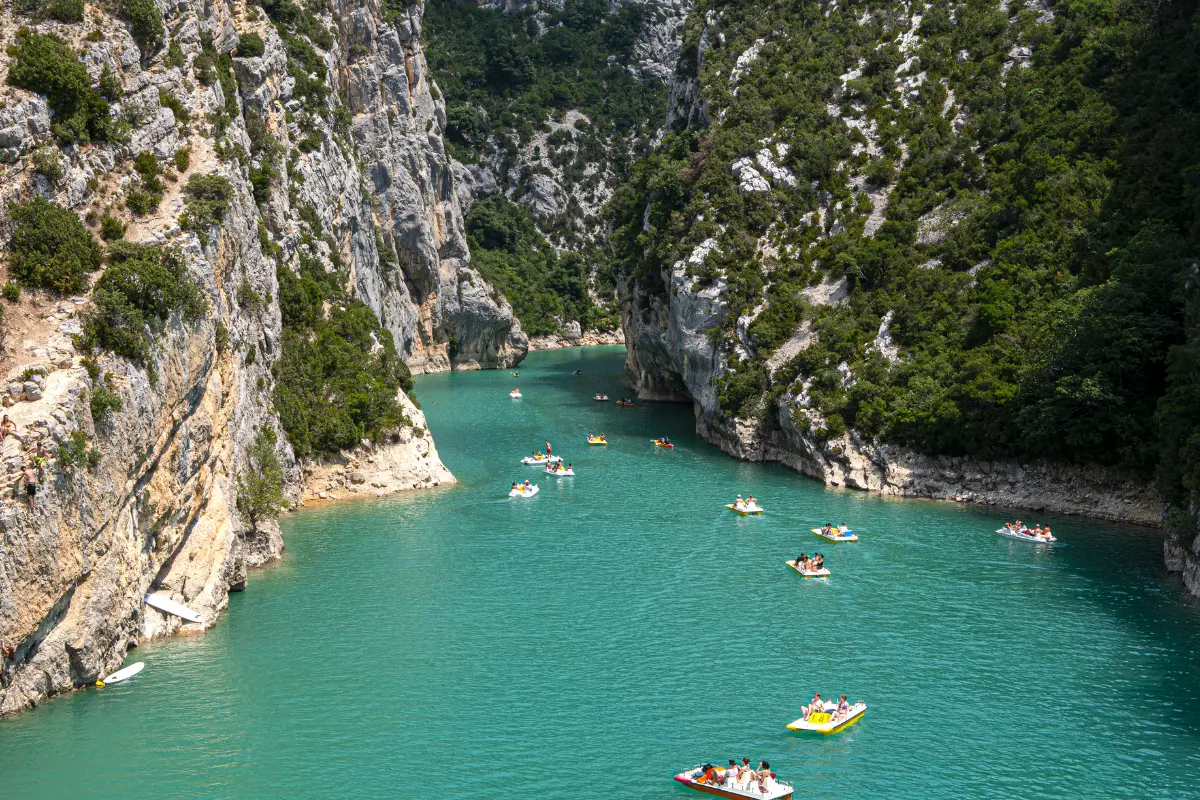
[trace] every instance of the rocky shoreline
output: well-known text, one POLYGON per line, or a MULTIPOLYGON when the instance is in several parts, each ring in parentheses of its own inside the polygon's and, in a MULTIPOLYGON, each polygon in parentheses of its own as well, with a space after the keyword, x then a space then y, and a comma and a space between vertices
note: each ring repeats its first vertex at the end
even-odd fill
POLYGON ((530 352, 536 351, 562 349, 574 347, 625 345, 625 338, 622 330, 608 331, 589 330, 580 332, 578 323, 572 322, 564 334, 553 334, 529 337, 528 348, 530 352))

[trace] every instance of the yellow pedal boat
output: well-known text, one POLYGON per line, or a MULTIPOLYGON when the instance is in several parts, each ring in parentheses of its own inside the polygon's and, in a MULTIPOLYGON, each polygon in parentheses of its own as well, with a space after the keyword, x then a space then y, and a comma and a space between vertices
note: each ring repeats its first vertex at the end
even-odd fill
POLYGON ((836 716, 836 705, 832 703, 825 703, 825 711, 812 713, 807 720, 800 718, 787 725, 787 729, 796 732, 812 732, 828 735, 841 731, 858 721, 864 716, 867 710, 867 704, 859 702, 851 706, 847 714, 840 717, 836 716))
POLYGON ((743 516, 754 515, 761 515, 764 509, 756 504, 754 505, 748 505, 738 506, 734 504, 726 504, 725 507, 733 512, 743 516))
POLYGON ((608 444, 606 438, 598 437, 591 437, 589 436, 587 440, 588 444, 594 446, 598 445, 605 446, 608 444))
POLYGON ((832 574, 827 568, 823 567, 819 570, 806 570, 797 565, 794 559, 785 562, 793 571, 805 578, 826 578, 832 574))

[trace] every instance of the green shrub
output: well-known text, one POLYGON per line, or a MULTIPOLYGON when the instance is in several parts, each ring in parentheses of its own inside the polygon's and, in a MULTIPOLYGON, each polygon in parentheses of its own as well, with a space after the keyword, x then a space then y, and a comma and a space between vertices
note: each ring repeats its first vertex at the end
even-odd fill
POLYGON ((147 58, 161 47, 165 39, 165 33, 162 14, 154 0, 120 0, 120 15, 130 24, 130 31, 142 54, 143 58, 147 58))
POLYGON ((287 504, 283 493, 284 473, 276 448, 277 436, 271 428, 261 428, 247 451, 247 466, 238 476, 236 505, 238 509, 248 520, 256 531, 258 524, 267 519, 274 519, 287 504))
POLYGON ((37 195, 32 200, 10 207, 10 216, 16 225, 9 245, 9 271, 11 276, 25 286, 46 289, 67 294, 81 292, 87 288, 89 274, 99 268, 101 261, 100 246, 75 213, 37 195))
POLYGON ((185 55, 182 48, 176 40, 172 38, 168 47, 168 51, 165 61, 171 66, 178 68, 183 68, 186 62, 185 55))
POLYGON ((218 353, 222 354, 227 351, 230 337, 228 327, 222 322, 217 322, 215 329, 215 348, 218 353))
POLYGON ((106 63, 103 68, 98 83, 99 92, 102 97, 109 101, 115 101, 120 99, 123 95, 123 85, 120 79, 106 63))
POLYGON ((233 193, 232 186, 226 178, 213 174, 206 175, 192 175, 184 186, 185 211, 179 222, 183 229, 203 233, 223 220, 233 193))
POLYGON ((188 122, 190 116, 188 111, 179 97, 160 88, 159 93, 160 105, 171 110, 177 124, 183 125, 188 122))
POLYGON ((265 51, 265 42, 259 34, 251 31, 239 34, 239 41, 237 52, 239 56, 248 58, 255 57, 261 57, 265 51))
POLYGON ((69 23, 76 22, 82 22, 84 18, 84 5, 83 0, 50 0, 46 12, 48 16, 60 22, 69 23))
POLYGON ((39 35, 23 30, 18 32, 17 43, 7 50, 13 61, 9 67, 8 82, 12 85, 45 95, 54 116, 52 127, 55 136, 62 141, 85 144, 91 141, 107 141, 116 133, 107 102, 90 85, 90 79, 84 65, 63 40, 54 35, 39 35))
POLYGON ((21 292, 20 284, 14 280, 10 279, 4 283, 2 290, 2 296, 7 300, 14 303, 19 301, 21 292))
POLYGON ((89 447, 88 439, 86 433, 80 429, 71 433, 64 442, 60 443, 57 449, 57 460, 59 468, 68 475, 80 467, 93 468, 99 464, 102 455, 97 451, 89 447))
POLYGON ((114 241, 123 239, 126 231, 126 224, 106 213, 100 221, 101 233, 101 237, 107 241, 114 241))
POLYGON ((178 172, 182 173, 186 171, 190 164, 190 147, 184 146, 176 150, 172 156, 172 160, 178 172))
POLYGON ((171 314, 179 312, 188 323, 199 319, 207 311, 207 303, 199 287, 188 273, 182 253, 175 249, 147 246, 120 241, 109 245, 108 266, 93 290, 93 308, 85 318, 83 341, 85 346, 125 357, 135 364, 145 365, 149 355, 150 340, 146 332, 148 326, 153 330, 160 328, 171 314))
POLYGON ((120 395, 109 388, 105 380, 94 380, 89 402, 89 411, 94 423, 99 424, 108 418, 108 414, 123 410, 123 401, 120 395))
POLYGON ((65 174, 63 162, 58 148, 51 145, 46 145, 35 151, 32 157, 35 173, 39 174, 46 178, 52 186, 56 186, 65 174))

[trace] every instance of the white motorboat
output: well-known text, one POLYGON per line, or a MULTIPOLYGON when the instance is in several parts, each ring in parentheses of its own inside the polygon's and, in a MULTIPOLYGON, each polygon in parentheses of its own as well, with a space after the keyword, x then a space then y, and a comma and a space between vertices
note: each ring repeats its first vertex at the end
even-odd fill
POLYGON ((762 785, 757 781, 737 782, 733 775, 726 780, 726 768, 706 764, 675 774, 674 780, 696 791, 727 798, 753 798, 757 800, 786 800, 793 796, 794 790, 790 784, 777 780, 773 774, 762 785))
POLYGON ((510 490, 509 498, 521 498, 526 499, 534 497, 539 491, 539 487, 536 485, 532 485, 527 488, 520 486, 516 489, 510 490))
POLYGON ((1002 528, 995 531, 997 535, 1008 538, 1035 543, 1045 544, 1057 542, 1057 538, 1052 535, 1047 538, 1034 535, 1026 528, 1019 530, 1020 531, 1006 528, 1002 528))

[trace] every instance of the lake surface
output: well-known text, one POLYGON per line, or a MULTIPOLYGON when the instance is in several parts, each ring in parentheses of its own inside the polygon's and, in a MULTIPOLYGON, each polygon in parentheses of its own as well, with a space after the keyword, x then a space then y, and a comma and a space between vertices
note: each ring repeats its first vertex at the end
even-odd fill
POLYGON ((997 537, 1000 512, 831 490, 777 466, 740 463, 695 438, 690 407, 590 402, 595 388, 620 396, 620 347, 537 353, 520 366, 520 379, 492 371, 422 377, 417 387, 442 457, 461 483, 440 490, 305 511, 282 520, 288 548, 284 563, 255 574, 216 628, 202 636, 152 643, 129 654, 147 668, 128 683, 60 698, 0 725, 0 798, 684 798, 697 795, 671 782, 673 772, 707 759, 767 758, 782 778, 799 784, 798 798, 1200 797, 1200 611, 1163 572, 1158 532, 1071 519, 1052 519, 1063 547, 1041 547, 997 537), (837 736, 809 738, 784 730, 814 690, 870 703, 866 718, 837 736), (548 438, 579 475, 559 480, 516 462, 548 438), (814 548, 825 552, 832 579, 805 582, 782 562, 814 548), (807 533, 816 524, 843 519, 861 534, 861 544, 829 545, 807 533), (757 495, 767 510, 761 518, 740 518, 722 508, 737 493, 757 495), (510 482, 528 477, 543 488, 532 500, 508 500, 510 482), (674 452, 653 448, 650 437, 667 434, 678 444, 674 452), (586 447, 588 430, 608 433, 609 447, 586 447))

